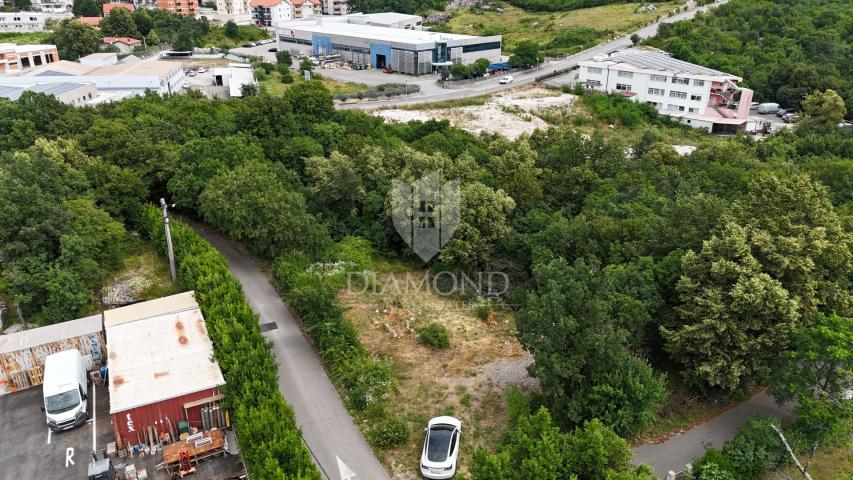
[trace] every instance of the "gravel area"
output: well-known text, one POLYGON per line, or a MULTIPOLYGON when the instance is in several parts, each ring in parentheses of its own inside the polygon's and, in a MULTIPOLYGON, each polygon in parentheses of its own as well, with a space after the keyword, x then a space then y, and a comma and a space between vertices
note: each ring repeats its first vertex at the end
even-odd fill
POLYGON ((504 387, 517 384, 522 390, 535 390, 541 388, 539 379, 531 377, 526 368, 534 362, 533 354, 526 353, 519 357, 508 359, 499 359, 475 369, 477 376, 459 377, 453 379, 453 383, 464 386, 469 389, 484 382, 489 381, 496 387, 504 387))

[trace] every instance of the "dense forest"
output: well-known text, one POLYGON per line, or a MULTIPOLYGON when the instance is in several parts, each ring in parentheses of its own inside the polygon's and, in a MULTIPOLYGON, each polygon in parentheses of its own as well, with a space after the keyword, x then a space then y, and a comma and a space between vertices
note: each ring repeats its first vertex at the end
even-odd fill
POLYGON ((644 43, 666 50, 678 58, 744 77, 744 84, 756 90, 756 101, 775 101, 786 107, 798 108, 806 95, 816 90, 832 89, 839 93, 849 107, 853 102, 853 11, 848 0, 756 0, 752 1, 733 1, 719 7, 706 14, 699 14, 693 20, 661 25, 658 35, 644 43))
MULTIPOLYGON (((26 94, 17 102, 0 101, 0 294, 40 323, 55 323, 85 313, 103 278, 118 267, 129 230, 156 231, 146 202, 164 196, 186 215, 203 220, 276 265, 276 276, 296 310, 302 313, 333 377, 343 385, 349 407, 381 413, 382 392, 394 384, 387 364, 367 357, 352 326, 341 320, 333 281, 311 268, 314 263, 347 260, 358 266, 371 256, 400 259, 421 266, 394 230, 387 201, 393 179, 412 180, 434 170, 460 182, 461 220, 455 235, 429 267, 467 271, 498 270, 508 273, 514 286, 502 301, 516 312, 520 340, 536 357, 530 371, 542 380, 542 396, 516 414, 512 430, 497 452, 478 452, 472 471, 477 480, 512 478, 647 478, 624 461, 624 440, 654 419, 667 394, 658 359, 676 362, 684 379, 698 391, 742 392, 770 382, 780 398, 801 398, 817 384, 833 399, 848 380, 851 358, 832 358, 833 352, 848 351, 853 309, 850 273, 853 269, 853 137, 835 128, 839 97, 832 92, 813 94, 801 125, 759 141, 742 136, 710 142, 683 158, 653 128, 640 136, 584 135, 565 124, 511 141, 493 134, 472 135, 440 121, 388 124, 366 113, 334 110, 331 94, 318 82, 303 82, 281 96, 209 101, 193 95, 159 97, 152 94, 94 108, 72 108, 43 95, 26 94), (602 464, 572 464, 571 453, 593 441, 604 442, 602 464), (824 355, 840 366, 824 372, 797 367, 824 355), (849 336, 823 336, 828 327, 849 336), (526 447, 516 444, 524 434, 531 438, 526 447), (541 456, 549 452, 563 459, 555 462, 541 456), (528 446, 557 444, 556 451, 528 446)), ((215 338, 218 351, 250 356, 268 367, 262 342, 240 347, 239 338, 254 342, 256 323, 244 303, 221 304, 213 280, 237 290, 219 258, 188 231, 180 236, 193 245, 182 262, 183 285, 209 292, 206 316, 223 319, 215 338)), ((295 436, 287 442, 246 453, 258 478, 314 478, 291 453, 295 436)), ((618 98, 597 95, 583 98, 597 114, 624 125, 667 125, 653 110, 618 98)), ((836 403, 802 401, 803 416, 827 423, 850 417, 836 403)), ((251 422, 250 408, 287 409, 286 403, 264 404, 248 382, 238 395, 242 422, 251 422)), ((238 386, 243 362, 218 352, 238 386)), ((256 386, 266 392, 274 374, 256 386)))

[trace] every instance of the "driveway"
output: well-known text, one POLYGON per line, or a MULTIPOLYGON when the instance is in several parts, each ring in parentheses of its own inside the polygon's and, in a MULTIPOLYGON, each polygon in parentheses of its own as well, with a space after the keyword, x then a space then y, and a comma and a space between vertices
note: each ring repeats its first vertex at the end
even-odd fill
POLYGON ((249 304, 260 318, 261 329, 278 363, 279 390, 293 407, 305 442, 327 480, 388 480, 389 477, 377 460, 363 436, 354 423, 324 369, 318 356, 263 271, 256 265, 251 257, 241 252, 225 238, 202 226, 193 225, 195 229, 226 257, 229 268, 241 284, 249 304))
POLYGON ((696 426, 661 443, 646 444, 632 449, 633 455, 632 462, 636 464, 649 464, 658 478, 664 478, 669 471, 678 472, 685 469, 685 465, 704 454, 705 450, 710 447, 719 449, 725 441, 734 437, 740 427, 752 416, 756 414, 770 415, 781 419, 786 422, 793 420, 791 404, 779 406, 764 390, 728 411, 706 422, 696 426))

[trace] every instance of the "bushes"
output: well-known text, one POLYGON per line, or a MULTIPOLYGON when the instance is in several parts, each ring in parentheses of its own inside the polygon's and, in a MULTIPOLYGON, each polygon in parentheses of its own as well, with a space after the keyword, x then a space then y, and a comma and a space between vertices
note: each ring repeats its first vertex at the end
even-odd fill
POLYGON ((403 419, 399 417, 393 417, 379 421, 371 430, 369 436, 371 444, 383 449, 390 449, 402 445, 407 441, 409 434, 409 430, 407 422, 403 419))
POLYGON ((780 424, 779 420, 769 417, 755 416, 742 426, 735 437, 725 443, 722 450, 709 449, 703 456, 695 462, 697 479, 719 479, 736 478, 740 480, 760 480, 767 472, 787 464, 788 458, 784 445, 770 426, 771 422, 776 425, 780 424))
MULTIPOLYGON (((223 391, 226 404, 234 413, 236 429, 246 467, 254 478, 319 480, 320 476, 302 439, 292 410, 280 393, 278 387, 277 366, 258 327, 258 319, 244 298, 240 284, 229 272, 224 257, 183 222, 172 220, 171 229, 181 288, 192 289, 205 317, 209 334, 215 348, 215 357, 223 371, 226 381, 223 391)), ((158 209, 150 205, 145 207, 140 219, 141 230, 156 245, 165 250, 162 218, 158 209)))
POLYGON ((667 119, 659 115, 655 109, 648 105, 631 101, 619 95, 611 95, 596 94, 583 96, 583 103, 591 109, 593 113, 603 121, 612 124, 617 123, 629 128, 647 123, 657 125, 670 123, 667 119))
POLYGON ((362 238, 347 237, 327 251, 325 256, 331 261, 324 263, 312 263, 308 257, 296 254, 289 254, 278 258, 274 263, 273 274, 279 289, 291 306, 302 318, 333 380, 345 389, 348 406, 361 412, 375 406, 380 411, 389 396, 393 384, 391 368, 388 362, 369 357, 360 340, 358 332, 353 325, 343 318, 343 309, 337 299, 337 292, 343 285, 346 271, 363 270, 372 267, 370 244, 362 238))
POLYGON ((355 99, 361 100, 365 98, 372 99, 419 93, 420 91, 420 86, 416 84, 406 85, 408 84, 402 84, 390 83, 377 86, 375 90, 345 94, 339 94, 334 97, 335 100, 344 101, 355 99))
POLYGON ((449 336, 447 330, 443 325, 435 323, 431 323, 418 329, 417 330, 421 340, 426 344, 433 348, 440 349, 444 349, 449 347, 449 336))

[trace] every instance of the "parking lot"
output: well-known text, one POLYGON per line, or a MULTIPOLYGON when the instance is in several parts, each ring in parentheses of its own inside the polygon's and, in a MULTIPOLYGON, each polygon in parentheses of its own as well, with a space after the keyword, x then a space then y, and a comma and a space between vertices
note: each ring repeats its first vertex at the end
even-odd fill
MULTIPOLYGON (((0 396, 0 480, 61 479, 86 479, 88 465, 91 459, 91 452, 106 448, 107 444, 115 440, 109 412, 108 390, 105 386, 89 387, 88 400, 90 419, 86 424, 64 432, 51 433, 46 424, 45 415, 40 408, 42 404, 42 388, 39 386, 0 396)), ((198 472, 192 477, 201 480, 225 480, 242 470, 239 456, 226 456, 201 462, 198 466, 198 472)), ((130 459, 138 469, 146 466, 149 480, 171 480, 171 475, 164 471, 156 471, 154 466, 162 460, 162 456, 158 454, 130 459)), ((122 471, 128 459, 117 458, 113 460, 117 471, 122 471)))
POLYGON ((45 414, 41 411, 42 401, 42 387, 36 387, 0 396, 0 464, 0 480, 25 479, 86 479, 87 468, 93 450, 105 448, 107 442, 114 440, 110 422, 107 389, 103 387, 89 387, 88 404, 91 419, 85 424, 65 432, 51 433, 46 425, 45 414))

